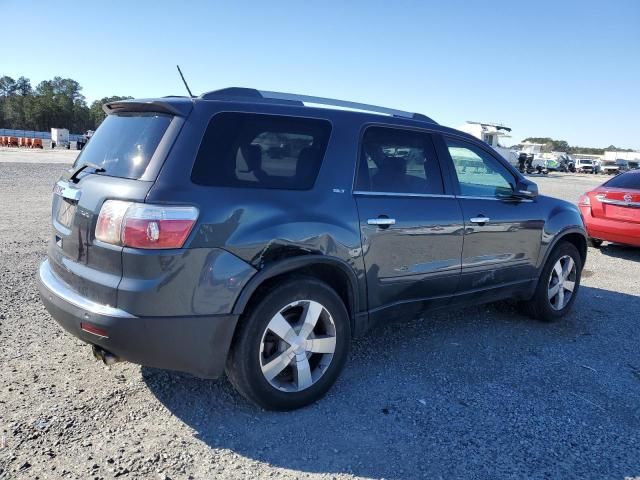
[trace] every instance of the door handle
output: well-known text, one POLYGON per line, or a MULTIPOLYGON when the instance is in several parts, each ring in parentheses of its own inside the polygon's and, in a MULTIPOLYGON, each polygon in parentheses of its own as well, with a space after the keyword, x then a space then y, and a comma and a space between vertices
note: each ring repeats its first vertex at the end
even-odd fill
POLYGON ((396 220, 392 218, 380 217, 378 218, 372 218, 367 220, 368 225, 374 225, 378 226, 382 228, 386 228, 396 223, 396 220))
POLYGON ((470 222, 472 223, 479 224, 484 224, 490 221, 490 218, 482 216, 478 217, 474 217, 470 218, 470 222))

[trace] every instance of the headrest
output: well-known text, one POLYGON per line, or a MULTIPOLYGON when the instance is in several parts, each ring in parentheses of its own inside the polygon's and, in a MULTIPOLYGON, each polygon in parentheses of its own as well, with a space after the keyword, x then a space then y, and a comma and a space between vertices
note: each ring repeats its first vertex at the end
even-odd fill
POLYGON ((306 147, 301 150, 298 156, 298 161, 296 167, 296 177, 299 179, 303 179, 308 180, 308 177, 316 172, 317 168, 320 151, 314 147, 306 147))
POLYGON ((242 153, 246 163, 248 171, 260 170, 262 166, 262 148, 258 145, 251 144, 241 147, 242 153))
POLYGON ((385 156, 381 163, 380 169, 384 171, 389 173, 400 174, 406 174, 406 166, 407 162, 405 158, 401 157, 397 157, 385 156))

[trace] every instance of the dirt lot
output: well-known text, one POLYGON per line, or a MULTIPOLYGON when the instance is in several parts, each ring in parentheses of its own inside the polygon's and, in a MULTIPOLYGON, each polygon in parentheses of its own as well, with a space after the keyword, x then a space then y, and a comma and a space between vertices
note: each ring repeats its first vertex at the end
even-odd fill
MULTIPOLYGON (((544 324, 522 317, 506 304, 444 312, 423 320, 386 325, 355 344, 345 372, 326 399, 308 408, 286 414, 265 412, 253 407, 235 393, 226 380, 210 381, 123 363, 108 368, 92 360, 89 347, 62 332, 39 303, 34 278, 38 263, 44 257, 49 229, 49 208, 52 184, 64 165, 0 162, 0 425, 0 478, 248 478, 263 477, 302 478, 554 478, 621 479, 640 474, 640 250, 608 245, 598 251, 591 248, 575 312, 558 324, 544 324)), ((557 175, 539 179, 540 191, 574 201, 600 178, 557 175)))
POLYGON ((51 148, 25 150, 21 148, 0 148, 0 163, 23 163, 21 162, 38 163, 71 164, 80 152, 76 150, 68 149, 49 149, 51 148))

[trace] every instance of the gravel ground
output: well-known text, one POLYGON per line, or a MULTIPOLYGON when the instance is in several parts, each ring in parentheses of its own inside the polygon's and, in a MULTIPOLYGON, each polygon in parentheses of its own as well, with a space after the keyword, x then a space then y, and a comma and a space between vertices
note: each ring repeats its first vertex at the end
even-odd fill
MULTIPOLYGON (((89 347, 62 332, 39 303, 34 278, 38 263, 45 256, 52 185, 64 165, 0 163, 0 341, 0 478, 243 478, 247 477, 310 478, 541 478, 621 479, 640 475, 640 250, 609 245, 590 251, 575 312, 557 324, 543 324, 518 315, 509 305, 499 304, 440 313, 423 320, 386 325, 356 343, 342 377, 324 400, 307 408, 286 414, 260 411, 234 392, 226 380, 207 381, 180 374, 125 364, 106 367, 92 360, 89 347)), ((541 192, 573 200, 603 177, 556 175, 538 179, 541 192)))

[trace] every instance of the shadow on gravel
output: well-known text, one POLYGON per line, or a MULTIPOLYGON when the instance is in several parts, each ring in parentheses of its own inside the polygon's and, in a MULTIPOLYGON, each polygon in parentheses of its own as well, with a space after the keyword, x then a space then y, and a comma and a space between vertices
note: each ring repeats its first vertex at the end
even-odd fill
POLYGON ((608 243, 600 247, 600 250, 603 255, 605 255, 631 261, 640 262, 640 247, 635 247, 608 243))
POLYGON ((327 397, 315 405, 289 413, 266 412, 253 407, 236 394, 226 380, 208 381, 170 372, 142 367, 142 375, 150 390, 167 409, 195 431, 194 435, 212 448, 227 449, 251 460, 302 473, 350 474, 367 477, 392 479, 426 477, 513 478, 513 474, 527 478, 620 478, 640 474, 640 361, 637 347, 640 325, 634 312, 640 311, 640 297, 583 286, 573 312, 563 321, 547 325, 521 316, 507 303, 441 313, 424 320, 387 324, 355 343, 344 373, 327 397))

